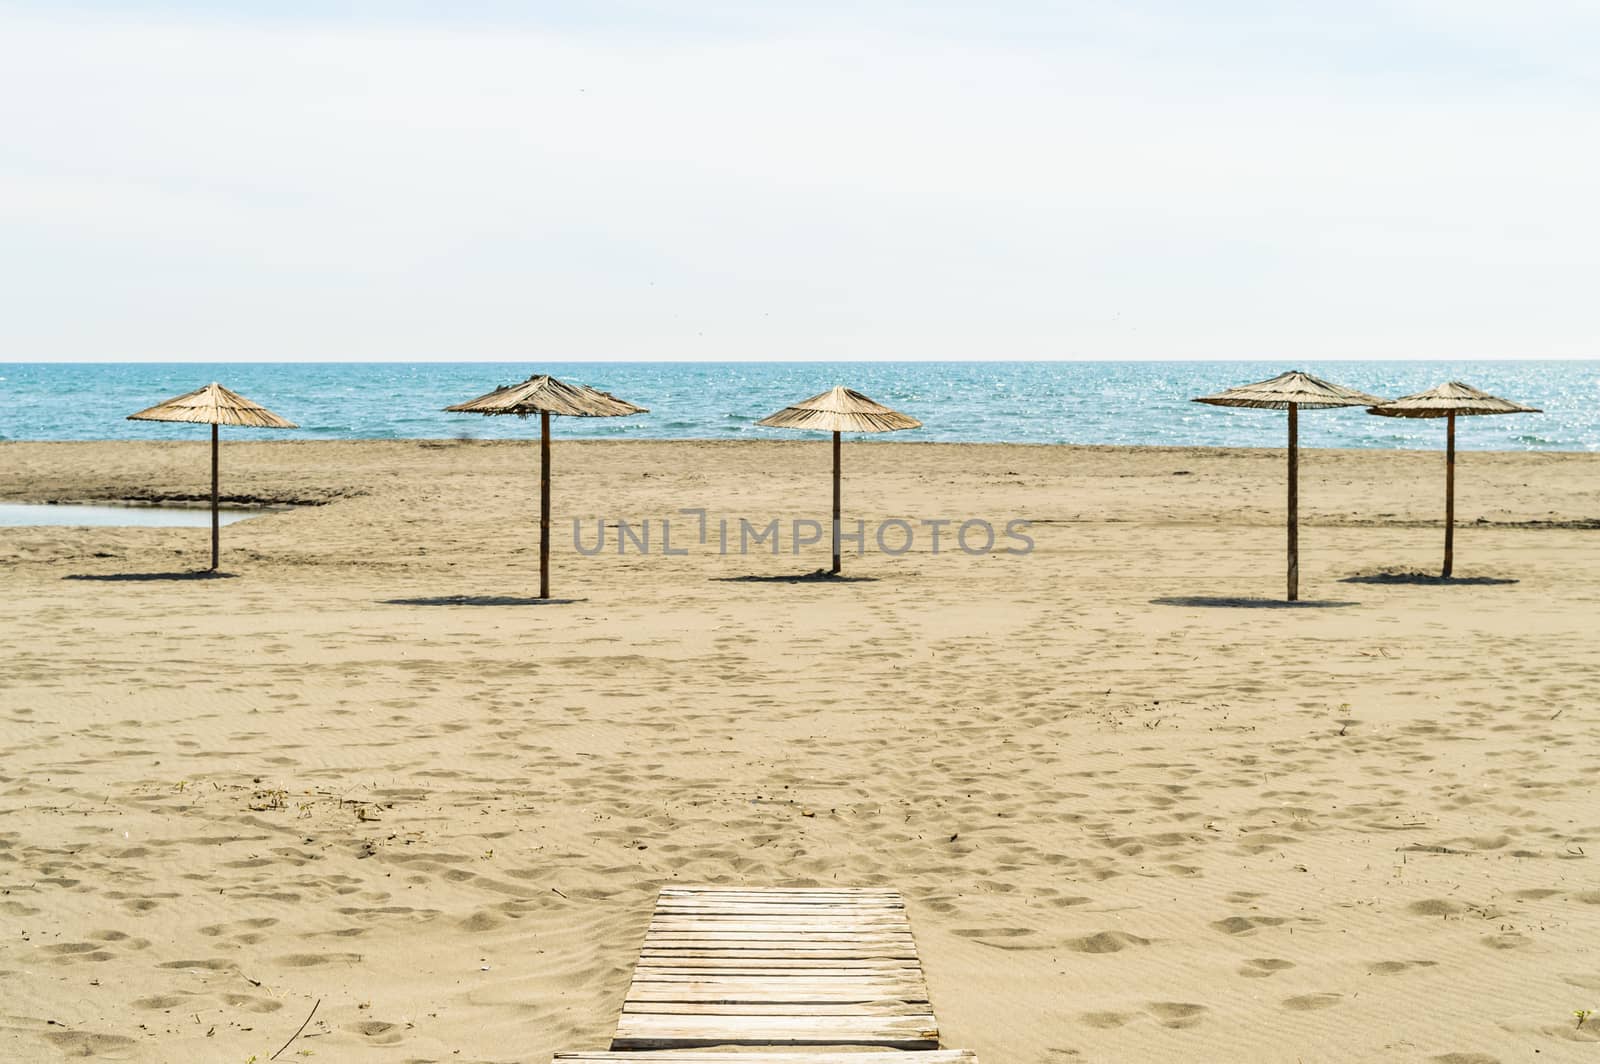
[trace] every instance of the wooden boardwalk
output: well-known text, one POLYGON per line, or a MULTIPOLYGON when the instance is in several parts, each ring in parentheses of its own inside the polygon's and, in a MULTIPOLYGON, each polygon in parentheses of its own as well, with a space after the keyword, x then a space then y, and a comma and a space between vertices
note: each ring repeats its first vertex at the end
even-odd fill
POLYGON ((978 1064, 978 1056, 969 1050, 919 1050, 908 1053, 821 1053, 815 1050, 791 1050, 786 1053, 696 1053, 684 1050, 662 1050, 657 1053, 556 1053, 556 1064, 652 1064, 659 1059, 662 1064, 978 1064))
MULTIPOLYGON (((890 889, 780 889, 665 888, 660 892, 611 1050, 680 1049, 718 1045, 801 1046, 872 1046, 900 1049, 938 1049, 939 1034, 901 895, 890 889)), ((973 1059, 966 1054, 915 1055, 930 1064, 973 1059)), ((604 1060, 591 1054, 558 1056, 562 1061, 604 1060)))

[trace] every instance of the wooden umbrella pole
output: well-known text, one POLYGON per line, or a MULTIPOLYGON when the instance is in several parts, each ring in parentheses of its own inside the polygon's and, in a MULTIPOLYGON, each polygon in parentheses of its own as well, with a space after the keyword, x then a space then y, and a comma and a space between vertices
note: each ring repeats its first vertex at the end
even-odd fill
POLYGON ((539 599, 549 598, 549 548, 551 508, 550 479, 550 412, 541 410, 541 422, 540 541, 540 584, 539 599))
POLYGON ((832 515, 832 543, 833 551, 831 572, 836 575, 841 572, 841 442, 841 433, 837 430, 833 434, 833 492, 832 515))
POLYGON ((1446 518, 1444 556, 1442 576, 1447 579, 1452 575, 1453 559, 1454 492, 1455 472, 1455 441, 1456 415, 1452 413, 1447 416, 1446 498, 1446 518))
POLYGON ((211 424, 211 479, 212 553, 211 570, 215 571, 219 568, 220 546, 219 519, 219 428, 217 424, 211 424))
POLYGON ((1287 601, 1298 601, 1298 447, 1297 404, 1291 402, 1288 406, 1288 463, 1287 510, 1287 601))

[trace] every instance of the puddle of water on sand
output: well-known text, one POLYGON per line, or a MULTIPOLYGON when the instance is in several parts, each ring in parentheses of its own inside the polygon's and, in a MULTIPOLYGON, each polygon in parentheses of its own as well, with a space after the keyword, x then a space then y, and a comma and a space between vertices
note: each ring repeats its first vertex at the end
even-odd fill
MULTIPOLYGON (((0 503, 0 527, 41 526, 98 527, 209 527, 211 522, 210 508, 182 508, 178 507, 0 503)), ((220 524, 227 525, 277 511, 257 509, 253 510, 221 510, 219 516, 220 524)))

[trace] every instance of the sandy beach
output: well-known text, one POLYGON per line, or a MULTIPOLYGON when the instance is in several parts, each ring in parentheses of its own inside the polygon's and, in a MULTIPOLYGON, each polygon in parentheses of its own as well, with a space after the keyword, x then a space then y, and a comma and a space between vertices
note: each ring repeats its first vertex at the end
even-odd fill
MULTIPOLYGON (((1283 608, 1282 452, 900 444, 846 445, 845 513, 874 523, 902 517, 920 531, 908 554, 846 556, 846 581, 792 580, 827 564, 824 542, 790 553, 790 522, 826 515, 829 453, 819 442, 556 443, 554 604, 537 604, 537 449, 526 443, 231 440, 222 449, 225 498, 296 506, 223 529, 223 579, 181 579, 210 558, 205 529, 0 527, 0 1060, 263 1061, 316 1013, 280 1060, 531 1062, 608 1043, 655 893, 664 883, 891 886, 904 891, 945 1042, 995 1064, 1089 1061, 1564 1061, 1600 1055, 1600 964, 1600 454, 1461 454, 1455 584, 1384 579, 1383 573, 1435 572, 1441 551, 1442 459, 1436 452, 1302 451, 1300 608, 1283 608), (917 521, 1030 521, 1028 554, 932 552, 917 521), (652 524, 651 553, 573 550, 573 520, 652 524), (782 553, 717 551, 722 518, 780 522, 782 553)), ((0 501, 196 501, 208 490, 206 443, 0 443, 0 501)))

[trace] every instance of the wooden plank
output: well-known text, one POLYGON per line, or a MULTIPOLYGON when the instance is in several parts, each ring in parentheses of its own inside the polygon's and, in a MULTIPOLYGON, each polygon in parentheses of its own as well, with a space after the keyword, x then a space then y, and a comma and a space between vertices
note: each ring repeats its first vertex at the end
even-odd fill
POLYGON ((842 912, 883 913, 893 914, 904 912, 904 906, 885 902, 861 903, 794 903, 779 901, 702 900, 693 902, 684 901, 680 902, 663 901, 656 911, 713 911, 746 912, 754 910, 771 909, 795 913, 819 913, 842 912))
POLYGON ((910 933, 903 917, 893 920, 876 920, 841 918, 790 918, 774 915, 758 917, 738 917, 720 916, 688 917, 666 916, 651 920, 647 925, 647 932, 664 932, 688 930, 769 930, 774 929, 808 933, 834 930, 839 931, 865 933, 910 933))
POLYGON ((691 942, 709 942, 710 946, 732 946, 743 943, 750 949, 805 949, 806 944, 851 947, 858 949, 881 949, 886 946, 912 949, 912 938, 907 934, 864 934, 853 931, 818 931, 812 934, 788 933, 781 931, 766 931, 762 933, 745 933, 741 931, 658 931, 645 940, 645 945, 658 949, 663 946, 685 946, 691 942))
POLYGON ((914 947, 900 942, 838 942, 806 944, 782 940, 748 940, 742 943, 726 940, 702 940, 686 939, 670 943, 657 944, 643 955, 648 959, 689 955, 697 953, 734 958, 770 955, 793 957, 814 954, 818 956, 894 959, 917 963, 914 947))
POLYGON ((754 990, 780 990, 798 993, 806 988, 823 989, 845 987, 853 988, 918 987, 924 985, 920 972, 859 972, 821 973, 788 971, 775 975, 717 971, 709 974, 653 973, 636 977, 630 985, 639 989, 658 988, 671 985, 715 986, 719 988, 744 987, 754 990))
POLYGON ((753 963, 770 962, 777 967, 802 966, 806 963, 836 963, 845 966, 918 966, 916 955, 895 950, 854 950, 850 949, 822 950, 745 949, 741 950, 706 949, 652 951, 642 956, 640 963, 648 967, 692 966, 704 962, 713 967, 735 968, 753 963))
POLYGON ((751 899, 724 899, 672 900, 662 899, 656 911, 674 909, 695 911, 699 910, 743 912, 762 909, 780 909, 787 912, 806 913, 838 912, 901 913, 905 911, 903 904, 885 901, 857 902, 834 901, 830 902, 793 902, 780 899, 761 900, 751 899))
POLYGON ((863 990, 859 992, 844 990, 809 990, 804 994, 782 994, 779 990, 723 992, 713 989, 697 989, 672 992, 644 992, 640 994, 630 994, 621 1009, 627 1013, 659 1013, 655 1005, 682 1005, 686 1003, 710 1006, 722 1005, 726 1014, 737 1014, 740 1005, 883 1005, 874 1012, 885 1014, 897 1013, 894 1005, 920 1005, 925 1013, 933 1008, 928 1001, 928 994, 919 989, 896 993, 889 990, 863 990))
POLYGON ((636 976, 630 985, 641 988, 664 985, 688 984, 727 987, 745 986, 751 989, 771 989, 798 990, 807 987, 893 987, 922 985, 923 981, 919 972, 867 972, 851 971, 836 973, 798 972, 789 971, 773 975, 736 972, 703 974, 651 973, 636 976))
POLYGON ((875 1001, 871 1002, 795 1003, 791 1002, 775 1003, 746 1002, 730 1003, 670 1002, 626 1003, 623 1012, 669 1015, 780 1015, 800 1016, 827 1015, 930 1015, 930 1005, 926 1002, 875 1001))
POLYGON ((633 984, 629 989, 625 1003, 676 1001, 794 1003, 816 1002, 822 1003, 888 1001, 928 1001, 926 987, 911 983, 866 985, 845 981, 830 985, 807 983, 790 980, 781 985, 766 986, 748 983, 673 983, 633 984))
POLYGON ((778 956, 804 957, 808 956, 833 957, 856 953, 863 953, 872 956, 896 956, 916 961, 915 943, 896 941, 881 943, 858 944, 844 943, 811 943, 798 940, 746 940, 742 942, 715 942, 702 946, 680 942, 648 944, 641 950, 642 956, 713 956, 737 958, 754 956, 764 952, 778 956))
POLYGON ((728 968, 709 968, 675 967, 668 968, 638 969, 632 982, 642 985, 667 981, 711 981, 760 979, 784 985, 822 981, 856 980, 861 977, 922 983, 921 971, 914 968, 797 968, 763 969, 746 967, 728 968))
POLYGON ((816 914, 774 914, 758 915, 739 912, 701 912, 697 914, 679 915, 672 912, 659 912, 650 919, 651 926, 668 925, 695 925, 699 923, 712 926, 762 925, 766 923, 780 923, 787 926, 818 926, 822 928, 832 925, 871 928, 886 926, 902 928, 907 925, 905 912, 881 915, 865 914, 861 912, 834 914, 823 912, 816 914))
POLYGON ((904 907, 904 900, 897 894, 872 896, 854 895, 800 894, 743 894, 719 892, 688 895, 675 895, 664 893, 658 899, 660 904, 677 905, 718 905, 731 904, 754 905, 779 905, 793 907, 840 907, 847 906, 870 907, 904 907))
POLYGON ((815 940, 820 941, 912 941, 911 932, 885 928, 881 929, 846 929, 832 930, 787 928, 779 924, 759 928, 717 927, 696 926, 653 928, 646 931, 646 941, 659 940, 667 941, 677 938, 720 938, 733 941, 767 939, 797 941, 815 940))
POLYGON ((966 1050, 929 1050, 873 1054, 794 1050, 775 1053, 708 1054, 691 1050, 660 1050, 643 1059, 636 1052, 557 1052, 554 1057, 555 1064, 646 1064, 658 1060, 669 1061, 673 1064, 977 1064, 976 1054, 966 1050))
POLYGON ((831 896, 819 894, 770 894, 760 895, 717 892, 693 894, 661 894, 658 900, 662 905, 711 905, 732 904, 800 906, 819 906, 904 907, 904 900, 897 894, 877 896, 831 896))
POLYGON ((901 960, 828 960, 824 958, 809 960, 795 960, 789 957, 767 957, 762 960, 728 960, 716 957, 703 957, 698 960, 679 960, 675 962, 640 962, 634 970, 635 976, 697 972, 714 976, 757 970, 769 976, 817 976, 821 974, 871 973, 894 974, 922 974, 922 969, 901 960))
POLYGON ((662 896, 706 896, 785 895, 813 899, 839 895, 847 897, 882 896, 899 899, 901 893, 893 888, 855 887, 734 887, 703 886, 699 887, 664 887, 658 892, 662 896))
POLYGON ((761 903, 804 904, 904 904, 903 896, 894 891, 883 893, 851 893, 807 890, 782 892, 778 891, 757 892, 745 891, 675 891, 669 888, 660 892, 659 899, 666 902, 745 901, 761 903))
POLYGON ((648 941, 641 952, 645 956, 685 955, 695 952, 734 957, 753 956, 762 952, 788 956, 811 954, 833 956, 855 953, 864 955, 897 957, 916 960, 915 943, 908 938, 881 939, 874 941, 853 940, 814 942, 801 938, 797 939, 724 937, 718 938, 698 938, 687 935, 648 941))
POLYGON ((937 1027, 931 1014, 922 1017, 890 1016, 737 1016, 727 1015, 694 1017, 632 1014, 623 1013, 611 1049, 648 1049, 721 1045, 872 1045, 910 1049, 937 1048, 937 1027))
POLYGON ((758 928, 723 927, 709 926, 657 927, 646 929, 646 940, 668 940, 687 937, 698 938, 718 937, 731 940, 754 939, 774 939, 800 941, 818 936, 832 936, 824 941, 843 939, 872 940, 912 940, 911 932, 889 928, 844 928, 834 929, 812 928, 786 928, 779 924, 758 928))
POLYGON ((811 910, 805 913, 788 913, 764 909, 743 913, 721 910, 692 913, 680 913, 669 911, 659 911, 652 916, 651 923, 663 920, 691 920, 714 919, 721 923, 744 922, 759 923, 777 921, 815 922, 819 923, 838 922, 857 924, 892 924, 904 926, 905 917, 903 913, 885 912, 880 914, 846 913, 837 913, 831 910, 811 910))

